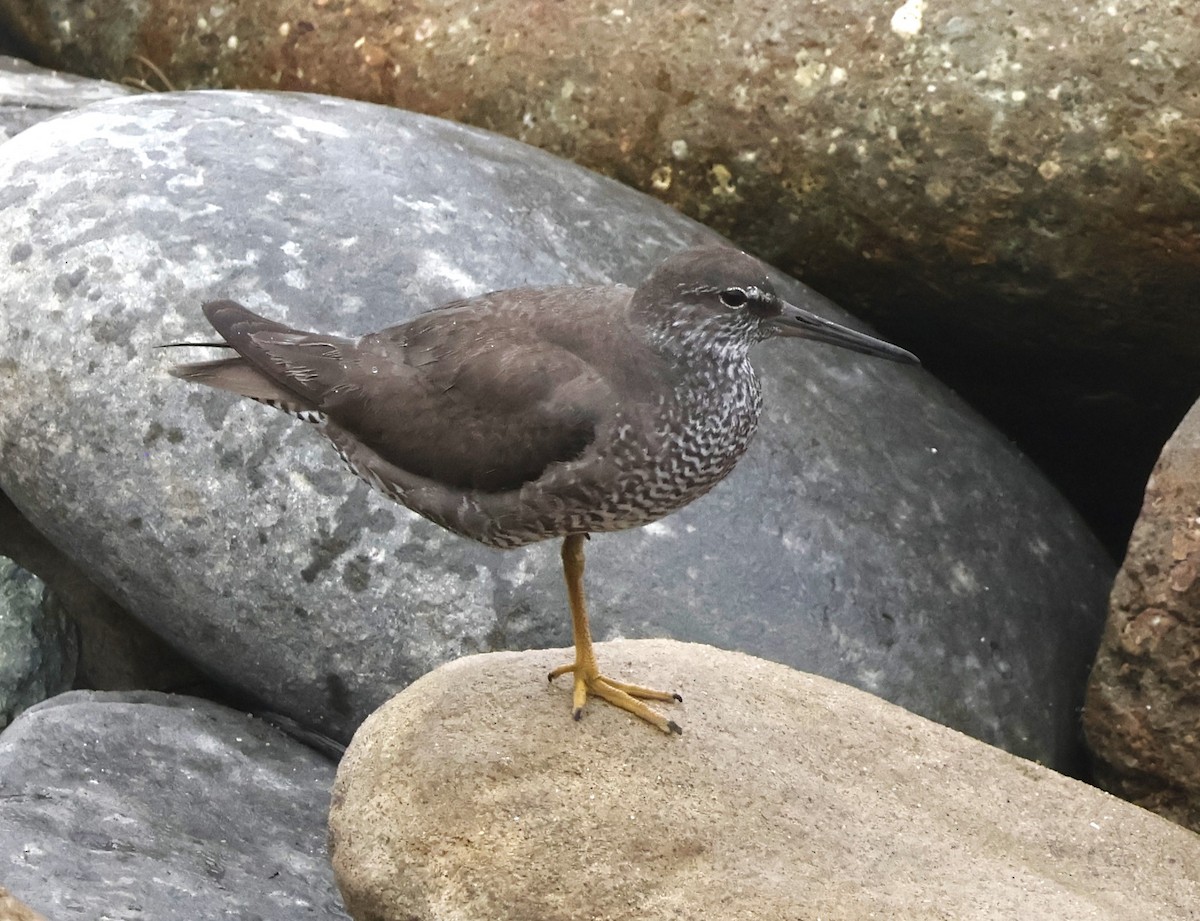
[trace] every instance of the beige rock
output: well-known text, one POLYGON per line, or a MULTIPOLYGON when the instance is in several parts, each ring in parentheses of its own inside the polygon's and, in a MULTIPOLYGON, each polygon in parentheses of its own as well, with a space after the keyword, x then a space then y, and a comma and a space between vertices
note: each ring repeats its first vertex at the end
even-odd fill
POLYGON ((0 921, 46 921, 44 916, 34 911, 16 898, 4 887, 0 885, 0 921))
POLYGON ((1168 921, 1200 918, 1200 838, 1139 808, 925 720, 852 688, 737 653, 657 640, 603 644, 597 648, 606 674, 680 690, 685 700, 670 711, 685 727, 680 738, 655 733, 626 714, 593 701, 578 724, 569 718, 569 690, 541 678, 567 655, 562 650, 490 654, 459 660, 425 676, 378 710, 361 726, 338 772, 330 821, 334 867, 349 910, 358 921, 604 919, 771 919, 1103 919, 1168 921))
POLYGON ((1089 684, 1083 722, 1088 741, 1097 757, 1096 777, 1106 789, 1200 832, 1200 579, 1200 406, 1193 406, 1165 447, 1147 487, 1142 510, 1112 592, 1109 617, 1089 684))

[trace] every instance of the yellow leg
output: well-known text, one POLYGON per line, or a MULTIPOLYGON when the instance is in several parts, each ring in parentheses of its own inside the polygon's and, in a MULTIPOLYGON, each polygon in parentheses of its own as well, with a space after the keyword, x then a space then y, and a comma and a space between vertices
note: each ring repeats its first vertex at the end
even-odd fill
POLYGON ((592 646, 583 586, 584 556, 583 547, 587 534, 573 534, 566 537, 562 546, 562 559, 572 617, 575 652, 575 662, 555 669, 549 674, 549 681, 567 673, 574 674, 573 705, 573 718, 580 720, 589 693, 633 714, 667 733, 682 733, 680 726, 644 704, 642 700, 682 701, 681 696, 675 693, 655 690, 612 680, 601 675, 592 646))

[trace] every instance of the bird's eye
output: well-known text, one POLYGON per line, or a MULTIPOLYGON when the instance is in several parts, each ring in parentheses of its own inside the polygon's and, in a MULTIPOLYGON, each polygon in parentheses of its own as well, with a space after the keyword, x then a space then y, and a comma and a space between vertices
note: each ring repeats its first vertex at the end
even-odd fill
POLYGON ((724 289, 719 294, 719 298, 726 307, 733 308, 740 308, 746 305, 749 299, 748 295, 744 290, 736 288, 724 289))

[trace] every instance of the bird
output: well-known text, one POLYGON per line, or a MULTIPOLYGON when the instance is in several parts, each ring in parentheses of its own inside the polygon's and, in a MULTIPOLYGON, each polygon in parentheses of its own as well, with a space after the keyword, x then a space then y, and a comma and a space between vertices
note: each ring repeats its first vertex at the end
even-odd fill
POLYGON ((451 532, 494 548, 511 549, 558 537, 573 633, 574 659, 550 672, 549 680, 572 675, 572 715, 579 720, 591 696, 613 704, 670 735, 683 729, 647 702, 682 702, 680 695, 603 676, 594 651, 584 589, 584 543, 590 535, 648 525, 704 495, 730 473, 753 440, 762 407, 761 385, 748 358, 752 345, 776 337, 802 338, 905 364, 920 364, 913 353, 789 303, 778 295, 764 262, 728 244, 697 246, 667 257, 638 285, 518 287, 453 301, 383 330, 354 338, 298 330, 256 314, 230 299, 213 300, 201 308, 222 342, 172 344, 230 349, 234 356, 170 366, 173 376, 263 403, 315 425, 354 473, 380 493, 451 532))

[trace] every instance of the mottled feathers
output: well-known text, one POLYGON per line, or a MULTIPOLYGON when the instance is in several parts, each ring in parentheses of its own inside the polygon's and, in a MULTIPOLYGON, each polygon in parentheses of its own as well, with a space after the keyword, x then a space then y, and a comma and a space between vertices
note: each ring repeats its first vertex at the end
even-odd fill
POLYGON ((353 470, 381 492, 449 529, 493 546, 508 547, 571 533, 617 530, 648 523, 703 495, 730 471, 754 435, 761 404, 759 385, 747 356, 751 345, 773 335, 804 336, 901 360, 907 353, 783 303, 775 293, 762 263, 733 249, 713 247, 681 253, 661 264, 641 286, 519 288, 447 304, 396 326, 355 339, 305 332, 256 315, 230 300, 205 304, 205 315, 237 358, 175 366, 172 374, 262 401, 318 424, 353 470))

